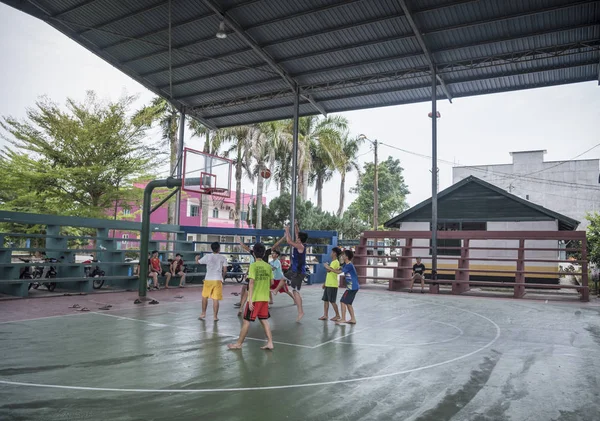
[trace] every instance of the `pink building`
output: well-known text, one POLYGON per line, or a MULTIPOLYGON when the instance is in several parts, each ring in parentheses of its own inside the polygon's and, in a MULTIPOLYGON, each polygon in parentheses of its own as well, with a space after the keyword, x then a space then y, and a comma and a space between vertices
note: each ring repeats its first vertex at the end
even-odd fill
MULTIPOLYGON (((218 197, 210 197, 208 209, 208 227, 234 228, 234 217, 236 192, 232 191, 228 198, 218 197)), ((202 220, 201 195, 198 193, 182 192, 180 208, 180 226, 202 226, 202 220)), ((114 237, 123 239, 119 248, 124 249, 130 248, 137 249, 140 244, 136 241, 127 241, 131 239, 139 239, 138 232, 131 232, 115 231, 114 237)), ((241 204, 241 228, 253 228, 246 221, 248 216, 249 204, 257 197, 250 194, 242 193, 241 204)), ((142 211, 139 206, 135 205, 130 209, 118 208, 118 215, 124 219, 141 222, 142 211)), ((150 215, 151 223, 160 224, 166 224, 168 217, 168 206, 166 203, 150 215)), ((190 234, 187 241, 198 241, 200 236, 190 234)), ((158 233, 153 236, 154 239, 166 239, 166 234, 158 233)), ((141 183, 134 185, 142 190, 146 185, 141 183)), ((262 197, 262 203, 266 206, 266 198, 262 197)), ((160 198, 152 201, 159 202, 160 198)))

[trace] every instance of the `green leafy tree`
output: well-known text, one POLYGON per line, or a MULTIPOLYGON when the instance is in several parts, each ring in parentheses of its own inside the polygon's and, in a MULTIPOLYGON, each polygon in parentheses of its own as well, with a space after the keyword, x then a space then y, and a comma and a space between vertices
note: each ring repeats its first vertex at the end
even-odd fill
POLYGON ((588 253, 588 258, 590 262, 596 265, 600 265, 600 213, 595 212, 587 215, 586 214, 586 218, 589 222, 586 232, 588 253))
POLYGON ((131 185, 133 180, 149 173, 155 166, 158 152, 143 142, 146 130, 150 127, 150 121, 140 116, 131 117, 129 112, 135 97, 124 97, 115 102, 100 101, 93 92, 89 92, 82 103, 68 98, 65 109, 46 98, 40 99, 33 108, 28 110, 26 119, 22 121, 4 116, 0 124, 3 130, 2 136, 9 144, 0 155, 0 170, 3 176, 0 180, 0 208, 6 210, 103 218, 110 217, 116 201, 128 202, 141 193, 131 185))
MULTIPOLYGON (((379 163, 378 168, 378 217, 381 224, 407 209, 406 195, 408 195, 409 191, 402 174, 403 170, 399 160, 389 157, 384 161, 379 163)), ((361 171, 356 187, 350 190, 358 195, 357 199, 350 205, 349 210, 362 221, 368 223, 372 221, 374 205, 374 163, 366 163, 363 173, 361 171)))

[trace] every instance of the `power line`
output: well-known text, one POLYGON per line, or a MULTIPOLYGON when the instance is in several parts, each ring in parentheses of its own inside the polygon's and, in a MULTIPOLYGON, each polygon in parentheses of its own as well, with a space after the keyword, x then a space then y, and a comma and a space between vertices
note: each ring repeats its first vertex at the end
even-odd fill
POLYGON ((560 162, 554 165, 540 170, 525 174, 522 176, 528 176, 534 174, 535 174, 549 170, 564 164, 575 160, 585 154, 589 152, 599 146, 600 146, 600 142, 594 146, 581 153, 574 157, 568 160, 560 162))
MULTIPOLYGON (((521 179, 535 183, 542 184, 591 190, 594 191, 600 191, 600 187, 594 185, 560 181, 561 180, 549 180, 544 178, 530 177, 526 175, 505 173, 482 168, 475 166, 469 166, 468 169, 474 171, 489 173, 501 177, 511 179, 521 179)), ((396 147, 385 143, 380 142, 380 144, 400 151, 406 153, 430 160, 432 157, 428 155, 415 152, 396 147)), ((453 165, 457 165, 454 162, 442 159, 438 159, 438 162, 453 165)), ((590 151, 588 150, 579 155, 580 156, 590 151)), ((600 146, 600 144, 595 146, 600 146)))

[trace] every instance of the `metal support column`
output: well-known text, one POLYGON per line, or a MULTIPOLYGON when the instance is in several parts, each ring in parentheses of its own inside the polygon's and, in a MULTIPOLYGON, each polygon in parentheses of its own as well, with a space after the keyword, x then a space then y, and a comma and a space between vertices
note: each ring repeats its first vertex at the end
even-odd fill
MULTIPOLYGON (((180 114, 179 127, 179 133, 177 153, 178 153, 177 160, 177 169, 176 174, 178 179, 182 179, 183 157, 184 141, 185 127, 185 123, 186 117, 185 110, 182 110, 180 114)), ((179 190, 176 195, 175 225, 180 225, 181 195, 181 190, 179 190)))
POLYGON ((437 198, 438 194, 437 181, 437 105, 437 89, 436 68, 435 63, 432 66, 432 114, 431 118, 432 122, 432 202, 432 206, 431 210, 432 214, 431 221, 432 245, 431 249, 432 259, 431 271, 433 280, 437 280, 437 245, 438 207, 437 198))
POLYGON ((150 218, 152 203, 152 193, 155 188, 164 187, 173 188, 181 185, 181 179, 171 178, 160 180, 153 180, 147 184, 144 191, 141 227, 140 250, 140 254, 139 263, 140 267, 139 276, 139 297, 142 299, 146 297, 147 291, 147 284, 149 267, 148 262, 148 252, 151 233, 150 232, 150 218))
POLYGON ((290 234, 294 240, 295 230, 296 209, 295 211, 297 194, 298 158, 298 146, 299 124, 299 97, 300 93, 298 85, 296 86, 294 92, 293 129, 293 139, 292 162, 292 172, 291 195, 290 224, 291 225, 290 234))

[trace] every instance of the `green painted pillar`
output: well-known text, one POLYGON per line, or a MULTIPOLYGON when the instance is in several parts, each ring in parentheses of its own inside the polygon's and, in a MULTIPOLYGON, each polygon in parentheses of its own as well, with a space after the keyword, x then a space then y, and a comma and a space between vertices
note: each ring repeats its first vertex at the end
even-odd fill
POLYGON ((139 293, 139 298, 145 298, 147 294, 147 289, 148 269, 147 258, 151 234, 150 229, 150 217, 152 205, 152 193, 155 188, 164 187, 173 188, 181 185, 182 180, 180 179, 170 177, 162 180, 153 180, 146 185, 144 192, 140 247, 140 252, 139 293))

